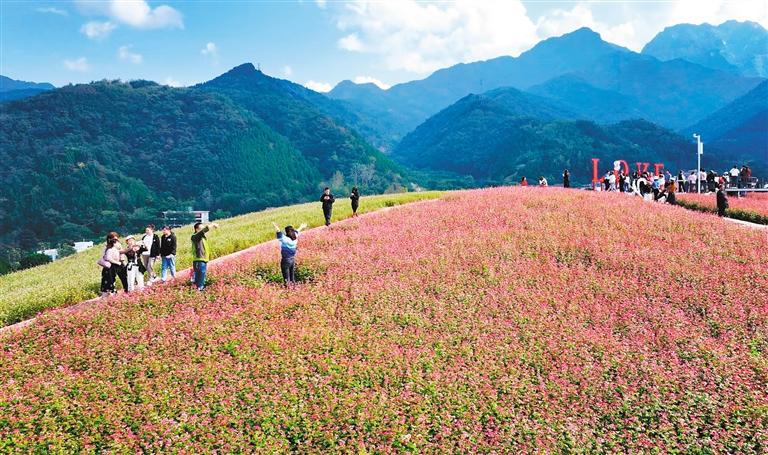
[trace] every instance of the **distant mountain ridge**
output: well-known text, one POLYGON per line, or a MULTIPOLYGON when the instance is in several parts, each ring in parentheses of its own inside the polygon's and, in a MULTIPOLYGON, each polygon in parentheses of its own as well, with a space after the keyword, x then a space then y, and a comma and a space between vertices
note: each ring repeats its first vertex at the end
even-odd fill
POLYGON ((643 54, 653 56, 664 61, 680 58, 706 67, 730 72, 746 76, 768 77, 768 30, 755 22, 728 21, 716 26, 705 23, 700 25, 681 24, 666 28, 652 39, 642 50, 643 54))
POLYGON ((484 61, 457 65, 437 71, 425 79, 396 85, 386 90, 355 86, 344 81, 327 95, 342 100, 374 131, 378 131, 372 120, 394 125, 397 135, 403 135, 437 112, 471 93, 480 94, 499 87, 513 87, 550 97, 584 117, 609 121, 640 117, 673 129, 682 128, 702 118, 753 88, 762 81, 758 78, 747 78, 680 60, 665 62, 603 41, 598 34, 585 27, 565 35, 545 40, 515 58, 506 56, 484 61), (546 85, 564 76, 559 86, 546 85), (601 102, 597 107, 590 105, 590 98, 601 102), (614 109, 601 116, 604 106, 614 109))
POLYGON ((51 90, 55 88, 51 83, 39 83, 16 80, 0 75, 0 102, 21 99, 36 95, 45 91, 51 90))
POLYGON ((554 119, 546 115, 522 115, 497 100, 487 96, 469 95, 433 116, 404 138, 392 154, 394 158, 418 169, 443 172, 472 178, 475 185, 492 185, 516 183, 525 175, 532 183, 540 176, 544 176, 552 183, 560 183, 560 172, 566 168, 570 170, 574 184, 587 184, 591 178, 591 158, 601 159, 601 173, 608 170, 613 160, 624 159, 631 162, 664 162, 672 172, 690 167, 689 156, 693 146, 678 134, 643 120, 630 120, 611 125, 599 125, 591 121, 554 119))
POLYGON ((768 175, 768 79, 746 94, 740 97, 696 124, 688 127, 680 132, 686 136, 696 132, 701 135, 706 145, 726 151, 742 164, 750 164, 758 175, 768 175))

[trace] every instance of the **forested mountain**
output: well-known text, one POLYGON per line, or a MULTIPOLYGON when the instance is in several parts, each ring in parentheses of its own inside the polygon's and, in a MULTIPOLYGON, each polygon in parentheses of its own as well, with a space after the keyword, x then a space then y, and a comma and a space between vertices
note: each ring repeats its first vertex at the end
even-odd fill
POLYGON ((0 245, 32 249, 40 242, 71 241, 103 235, 110 230, 135 231, 148 221, 156 221, 161 210, 187 209, 218 210, 220 215, 241 213, 315 198, 323 184, 332 183, 339 189, 356 179, 371 193, 399 183, 398 166, 375 151, 346 126, 321 113, 309 103, 291 102, 292 94, 280 99, 279 92, 260 87, 241 91, 221 83, 229 78, 203 87, 180 89, 145 81, 127 83, 106 81, 65 87, 31 98, 0 105, 0 159, 7 164, 0 169, 4 189, 0 195, 0 245))
POLYGON ((643 114, 637 106, 637 102, 633 97, 610 90, 601 89, 589 84, 582 78, 572 74, 565 74, 529 88, 527 92, 554 100, 559 105, 575 113, 583 119, 590 119, 600 123, 613 123, 623 120, 643 117, 643 114))
MULTIPOLYGON (((665 62, 603 41, 598 34, 585 27, 569 34, 545 40, 517 57, 501 57, 486 61, 457 65, 435 72, 426 79, 396 85, 387 90, 356 86, 346 82, 330 92, 328 96, 344 100, 364 121, 385 119, 396 126, 398 134, 411 130, 432 115, 470 93, 483 93, 491 89, 508 86, 526 90, 538 84, 533 93, 550 96, 582 117, 603 121, 640 117, 673 129, 679 129, 708 115, 762 82, 757 78, 747 78, 680 60, 665 62), (596 98, 613 111, 605 116, 600 108, 590 104, 596 98), (544 84, 566 74, 569 78, 544 84)), ((376 129, 375 125, 369 124, 370 129, 376 129)))
POLYGON ((0 102, 26 98, 55 88, 51 83, 38 83, 15 80, 5 76, 0 75, 0 102))
POLYGON ((417 168, 440 171, 472 177, 475 185, 513 183, 525 175, 530 180, 544 174, 551 182, 560 182, 560 172, 568 167, 575 183, 588 183, 591 179, 591 158, 601 159, 601 172, 607 171, 614 160, 623 159, 631 163, 639 162, 663 163, 673 172, 691 167, 693 145, 683 137, 669 130, 643 120, 630 120, 603 127, 589 120, 568 121, 525 117, 490 97, 470 95, 433 116, 404 138, 392 154, 394 158, 417 168))
POLYGON ((739 164, 749 164, 758 175, 768 175, 768 81, 764 81, 757 87, 700 122, 683 130, 682 133, 687 136, 693 133, 699 133, 707 145, 723 150, 735 157, 739 164))
POLYGON ((706 23, 701 25, 681 24, 666 28, 658 34, 643 48, 642 53, 665 61, 680 58, 703 66, 748 76, 768 77, 768 31, 758 23, 749 21, 741 22, 731 20, 715 26, 706 23))
POLYGON ((194 87, 199 90, 223 94, 244 108, 252 112, 272 128, 285 137, 311 161, 325 178, 329 179, 339 170, 350 179, 365 180, 365 186, 373 190, 382 191, 393 182, 399 181, 402 169, 363 139, 357 132, 357 117, 338 103, 318 93, 288 81, 270 77, 257 70, 252 64, 248 63, 237 67, 212 80, 194 87))

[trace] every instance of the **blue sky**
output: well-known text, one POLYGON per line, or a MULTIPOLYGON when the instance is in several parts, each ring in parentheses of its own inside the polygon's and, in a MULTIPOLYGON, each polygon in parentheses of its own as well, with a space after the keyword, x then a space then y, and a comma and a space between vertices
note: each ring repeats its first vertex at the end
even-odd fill
POLYGON ((504 55, 517 55, 542 39, 588 26, 601 33, 604 39, 639 51, 645 43, 665 27, 682 22, 718 24, 728 19, 753 20, 768 28, 768 2, 750 0, 621 1, 576 1, 460 0, 445 2, 421 2, 414 0, 367 1, 297 0, 273 1, 155 1, 133 0, 22 1, 0 0, 0 74, 23 80, 51 82, 57 86, 106 78, 127 80, 143 78, 173 85, 188 85, 208 80, 239 64, 249 61, 260 65, 265 73, 294 81, 324 91, 342 80, 373 81, 384 86, 421 78, 442 67, 504 55))

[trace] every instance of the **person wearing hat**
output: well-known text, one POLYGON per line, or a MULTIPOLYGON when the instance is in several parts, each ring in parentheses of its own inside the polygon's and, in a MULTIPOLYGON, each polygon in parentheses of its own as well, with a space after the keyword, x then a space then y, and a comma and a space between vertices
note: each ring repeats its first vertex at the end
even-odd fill
POLYGON ((132 234, 125 238, 126 240, 127 247, 125 251, 125 255, 127 259, 126 272, 127 270, 127 292, 131 292, 134 290, 142 290, 144 287, 144 273, 146 270, 142 258, 142 254, 145 252, 146 248, 143 243, 138 243, 132 234))

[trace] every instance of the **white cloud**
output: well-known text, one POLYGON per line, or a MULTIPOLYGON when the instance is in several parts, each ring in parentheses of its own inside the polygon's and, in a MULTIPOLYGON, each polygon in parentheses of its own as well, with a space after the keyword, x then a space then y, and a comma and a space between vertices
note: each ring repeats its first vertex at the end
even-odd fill
POLYGON ((218 49, 214 42, 208 42, 205 47, 201 50, 201 54, 204 55, 213 57, 213 58, 217 57, 218 53, 218 49))
POLYGON ((53 7, 39 7, 41 8, 36 8, 36 11, 40 13, 47 14, 54 14, 62 16, 68 16, 68 12, 65 10, 60 9, 53 7))
POLYGON ((383 90, 388 90, 391 86, 390 84, 387 84, 373 77, 369 76, 358 76, 354 78, 353 82, 357 84, 373 83, 383 90))
POLYGON ((592 2, 584 1, 577 3, 569 9, 554 8, 537 19, 537 27, 541 38, 560 35, 584 26, 589 27, 601 34, 604 40, 639 51, 658 33, 666 27, 683 23, 701 24, 706 23, 717 25, 728 20, 749 20, 761 23, 764 27, 768 27, 768 3, 762 0, 757 1, 751 0, 736 1, 720 0, 681 0, 672 2, 642 2, 626 3, 592 2))
POLYGON ((291 67, 287 65, 283 67, 283 71, 282 71, 284 76, 289 77, 293 74, 293 71, 291 67))
POLYGON ((343 32, 337 44, 340 49, 380 56, 379 65, 386 70, 405 71, 422 75, 461 62, 477 61, 505 55, 515 56, 530 48, 542 39, 570 32, 581 27, 588 27, 601 34, 604 40, 638 51, 665 27, 681 23, 704 23, 719 24, 727 20, 749 20, 757 22, 768 28, 768 3, 764 0, 739 0, 611 1, 544 2, 523 4, 521 0, 466 0, 444 1, 394 0, 353 0, 337 10, 335 19, 338 29, 343 32))
POLYGON ((346 36, 340 39, 338 43, 339 48, 350 51, 363 51, 363 45, 357 35, 353 33, 346 36))
POLYGON ((327 5, 327 1, 325 0, 315 0, 315 2, 319 8, 324 9, 325 9, 327 5))
POLYGON ((173 28, 184 28, 182 15, 178 10, 163 4, 152 9, 145 0, 112 0, 100 2, 96 2, 89 0, 77 0, 76 3, 81 11, 88 14, 96 14, 106 16, 115 22, 142 29, 173 28))
POLYGON ((171 87, 184 87, 181 83, 170 76, 169 76, 167 77, 166 77, 163 83, 171 87))
POLYGON ((310 80, 303 84, 303 85, 308 88, 315 91, 323 93, 328 92, 332 89, 331 84, 323 82, 319 82, 310 80))
POLYGON ((338 43, 339 47, 345 50, 378 54, 382 56, 384 66, 390 70, 402 70, 422 74, 460 62, 480 60, 505 55, 517 55, 538 41, 535 24, 527 17, 525 6, 518 0, 497 1, 457 0, 453 2, 435 2, 425 3, 414 0, 395 0, 386 2, 360 0, 347 4, 336 25, 347 34, 338 43))
POLYGON ((121 60, 129 61, 131 63, 136 64, 140 64, 143 60, 143 56, 140 54, 131 52, 130 49, 133 46, 127 45, 129 46, 121 46, 118 50, 118 55, 121 60))
POLYGON ((86 72, 90 70, 90 66, 85 57, 81 57, 73 60, 69 59, 65 59, 63 63, 66 68, 71 71, 86 72))
POLYGON ((80 29, 81 33, 85 34, 88 38, 97 40, 106 38, 117 26, 111 22, 104 22, 92 21, 83 25, 80 29))

